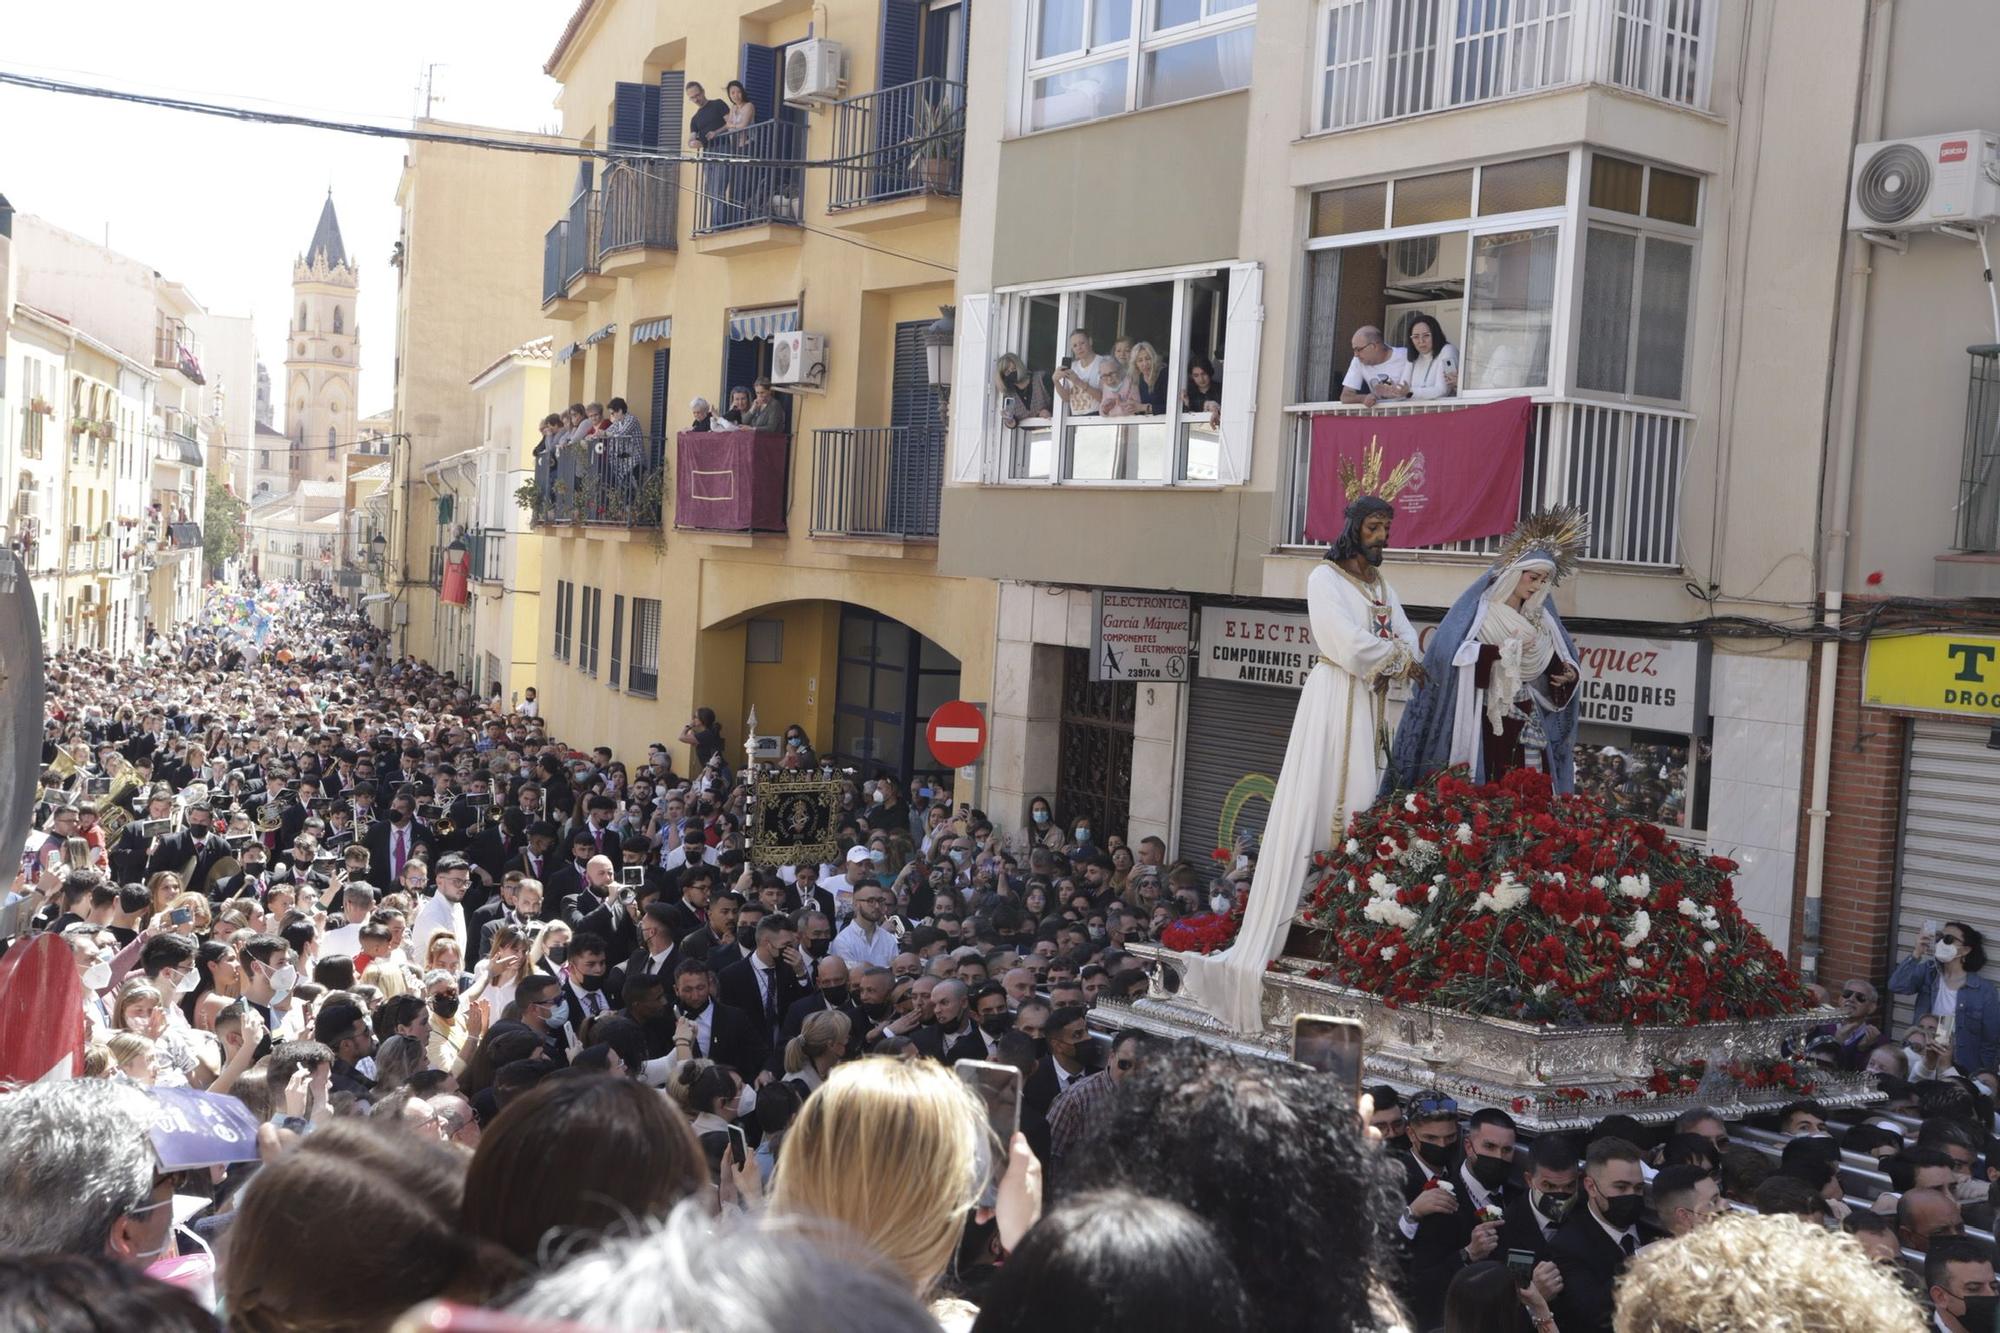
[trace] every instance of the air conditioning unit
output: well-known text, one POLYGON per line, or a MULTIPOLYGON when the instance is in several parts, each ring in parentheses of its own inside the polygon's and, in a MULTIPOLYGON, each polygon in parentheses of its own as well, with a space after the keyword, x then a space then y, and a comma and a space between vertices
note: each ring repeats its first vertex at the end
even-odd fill
POLYGON ((1410 320, 1418 314, 1427 314, 1435 318, 1444 329, 1448 340, 1457 345, 1463 344, 1463 300, 1454 299, 1439 301, 1395 303, 1385 306, 1384 338, 1391 347, 1405 346, 1410 320))
POLYGON ((1856 148, 1851 178, 1847 230, 1903 232, 1954 224, 1974 224, 2000 218, 2000 136, 1988 131, 1969 131, 1864 144, 1856 148))
POLYGON ((1426 294, 1456 293, 1462 291, 1466 275, 1467 235, 1463 232, 1410 238, 1389 242, 1387 246, 1388 272, 1387 288, 1426 294))
POLYGON ((823 334, 798 331, 779 332, 774 336, 771 357, 771 384, 814 389, 823 388, 826 372, 826 340, 823 334))
POLYGON ((846 89, 846 51, 840 42, 815 37, 795 44, 786 49, 784 71, 784 99, 787 104, 805 106, 813 105, 837 98, 846 89))

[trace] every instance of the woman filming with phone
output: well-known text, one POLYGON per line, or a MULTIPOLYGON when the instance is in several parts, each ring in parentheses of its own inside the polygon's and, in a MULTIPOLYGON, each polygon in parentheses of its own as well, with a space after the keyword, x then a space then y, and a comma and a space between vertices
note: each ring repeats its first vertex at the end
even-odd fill
POLYGON ((1916 1016, 1936 1015, 1942 1047, 1950 1053, 1950 1065, 1965 1073, 1991 1069, 2000 1064, 2000 992, 1980 974, 1986 960, 1981 932, 1961 922, 1947 921, 1935 930, 1920 929, 1911 953, 1891 974, 1887 987, 1893 993, 1914 995, 1916 1016))

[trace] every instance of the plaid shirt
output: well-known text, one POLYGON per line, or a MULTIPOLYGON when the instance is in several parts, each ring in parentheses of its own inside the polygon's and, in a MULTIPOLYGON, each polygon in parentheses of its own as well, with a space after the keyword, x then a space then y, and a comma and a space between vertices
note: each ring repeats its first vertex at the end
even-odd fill
POLYGON ((1075 1081, 1053 1101, 1047 1114, 1052 1156, 1059 1161, 1079 1141, 1093 1120, 1102 1114, 1105 1106, 1115 1095, 1117 1086, 1108 1071, 1098 1071, 1075 1081))

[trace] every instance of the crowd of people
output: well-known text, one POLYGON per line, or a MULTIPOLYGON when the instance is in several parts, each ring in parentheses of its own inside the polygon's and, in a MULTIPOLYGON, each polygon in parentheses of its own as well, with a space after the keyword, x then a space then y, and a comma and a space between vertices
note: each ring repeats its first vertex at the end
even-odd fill
MULTIPOLYGON (((1007 352, 995 360, 994 373, 1003 419, 1010 428, 1047 417, 1058 396, 1072 417, 1166 417, 1173 389, 1170 363, 1153 342, 1122 335, 1114 339, 1110 353, 1098 353, 1090 331, 1078 327, 1069 334, 1068 354, 1050 371, 1029 368, 1018 354, 1007 352)), ((1223 392, 1221 378, 1212 362, 1198 355, 1190 360, 1185 380, 1178 392, 1180 409, 1190 416, 1206 414, 1212 428, 1219 422, 1223 392)))
MULTIPOLYGON (((1992 1328, 1992 1241, 1966 1235, 1999 1171, 1987 1046, 2000 1039, 1973 934, 1952 922, 1899 984, 1957 1000, 1956 1048, 1889 1084, 1895 1109, 1830 1137, 1819 1107, 1786 1108, 1782 1151, 1731 1145, 1731 1125, 1693 1113, 1663 1136, 1620 1116, 1577 1139, 1523 1136, 1505 1113, 1378 1086, 1360 1100, 1339 1078, 1118 1022, 1149 975, 1128 945, 1230 897, 1149 837, 1134 843, 1037 797, 1021 829, 1003 829, 941 787, 855 773, 843 785, 837 861, 765 867, 745 856, 746 784, 712 711, 632 756, 557 741, 533 706, 510 710, 405 657, 330 599, 295 598, 262 649, 202 628, 162 637, 143 666, 72 652, 49 666, 44 799, 0 919, 0 989, 11 1025, 27 959, 58 951, 61 1005, 25 1021, 76 1040, 57 1077, 0 1092, 0 1328, 388 1329, 420 1306, 505 1310, 517 1329, 1474 1330, 1992 1328), (159 1103, 182 1088, 228 1100, 256 1124, 255 1159, 169 1170, 156 1139, 159 1103), (1858 1152, 1901 1186, 1887 1202, 1839 1216, 1841 1163, 1858 1152), (995 1066, 1018 1072, 1018 1134, 958 1075, 995 1066)), ((805 728, 786 726, 782 765, 820 768, 805 728)), ((1830 1046, 1876 1049, 1843 1024, 1830 1046)))

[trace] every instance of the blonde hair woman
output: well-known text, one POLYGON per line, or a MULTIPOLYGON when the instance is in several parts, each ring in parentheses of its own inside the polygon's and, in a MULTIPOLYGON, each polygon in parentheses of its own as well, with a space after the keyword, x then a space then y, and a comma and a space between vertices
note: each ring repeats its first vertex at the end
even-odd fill
POLYGON ((839 1010, 826 1010, 810 1015, 803 1021, 799 1035, 789 1041, 784 1052, 785 1081, 795 1084, 803 1098, 817 1091, 832 1070, 845 1056, 852 1026, 850 1016, 839 1010))
POLYGON ((159 916, 166 911, 170 902, 181 889, 181 880, 176 873, 169 871, 159 871, 148 877, 146 883, 154 915, 159 916))
POLYGON ((408 993, 410 989, 407 972, 399 962, 385 959, 376 962, 368 966, 360 979, 361 984, 375 988, 383 1000, 408 993))
POLYGON ((120 1031, 110 1035, 105 1042, 110 1058, 112 1070, 142 1087, 155 1086, 159 1071, 156 1060, 156 1044, 151 1039, 133 1032, 120 1031))
POLYGON ((211 905, 205 895, 192 891, 184 891, 174 895, 167 904, 166 915, 185 909, 191 916, 187 923, 173 927, 175 934, 206 935, 210 932, 213 919, 211 905))
POLYGON ((424 972, 447 971, 456 976, 462 972, 462 955, 458 939, 449 927, 441 927, 432 931, 425 943, 424 972))
MULTIPOLYGON (((771 1213, 830 1222, 863 1239, 924 1299, 932 1294, 950 1261, 960 1237, 965 1213, 975 1205, 981 1192, 982 1145, 988 1137, 982 1108, 956 1076, 940 1063, 873 1057, 840 1065, 806 1103, 787 1134, 773 1182, 771 1213)), ((998 1211, 1002 1244, 1012 1249, 1040 1212, 1040 1169, 1022 1135, 1015 1135, 998 1211)), ((973 1311, 962 1302, 948 1301, 933 1309, 947 1329, 969 1327, 973 1311)))

